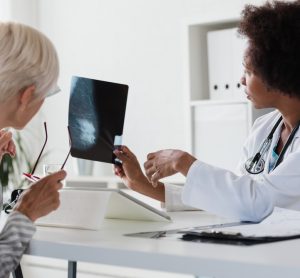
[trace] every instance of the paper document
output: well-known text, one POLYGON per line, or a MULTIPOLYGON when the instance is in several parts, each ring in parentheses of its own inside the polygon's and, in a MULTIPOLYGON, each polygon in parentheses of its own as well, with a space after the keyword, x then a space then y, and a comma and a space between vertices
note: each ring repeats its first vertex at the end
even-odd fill
MULTIPOLYGON (((271 215, 259 223, 250 224, 246 224, 239 226, 220 228, 213 229, 214 232, 221 232, 224 234, 235 234, 240 233, 244 237, 287 237, 300 235, 300 211, 285 209, 276 207, 271 215)), ((193 229, 192 231, 197 232, 197 229, 193 229)), ((203 229, 199 230, 199 232, 203 232, 203 229)))

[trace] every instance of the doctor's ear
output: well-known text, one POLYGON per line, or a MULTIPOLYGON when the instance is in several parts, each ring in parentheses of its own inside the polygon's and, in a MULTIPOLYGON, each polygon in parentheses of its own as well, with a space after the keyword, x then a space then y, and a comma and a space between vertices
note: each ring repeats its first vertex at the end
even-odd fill
POLYGON ((35 85, 31 85, 21 90, 19 97, 20 107, 22 109, 26 109, 28 105, 35 97, 35 92, 36 88, 35 85))

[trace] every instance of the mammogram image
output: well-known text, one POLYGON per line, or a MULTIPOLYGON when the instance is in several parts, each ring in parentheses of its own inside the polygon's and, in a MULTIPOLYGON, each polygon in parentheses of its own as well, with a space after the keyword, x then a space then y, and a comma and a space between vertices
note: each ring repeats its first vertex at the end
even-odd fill
POLYGON ((128 90, 128 86, 126 85, 103 81, 80 77, 72 77, 69 107, 69 127, 71 139, 71 155, 80 158, 111 163, 115 163, 115 157, 113 153, 114 145, 116 141, 120 141, 123 131, 126 106, 128 90))

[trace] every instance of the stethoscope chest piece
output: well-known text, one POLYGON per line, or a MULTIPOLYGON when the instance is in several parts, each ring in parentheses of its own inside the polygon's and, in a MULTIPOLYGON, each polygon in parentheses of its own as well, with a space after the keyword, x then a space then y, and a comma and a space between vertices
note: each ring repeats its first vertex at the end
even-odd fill
POLYGON ((245 164, 245 169, 246 169, 248 173, 253 174, 259 174, 263 172, 264 171, 265 163, 264 159, 261 158, 257 163, 253 163, 254 159, 254 157, 252 157, 248 159, 245 164))

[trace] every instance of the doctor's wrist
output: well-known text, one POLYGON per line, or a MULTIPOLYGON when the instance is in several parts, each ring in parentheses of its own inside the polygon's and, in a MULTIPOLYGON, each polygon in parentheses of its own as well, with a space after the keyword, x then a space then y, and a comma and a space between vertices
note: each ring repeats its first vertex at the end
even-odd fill
POLYGON ((152 183, 148 182, 147 185, 145 182, 144 186, 145 185, 140 193, 149 197, 157 200, 161 202, 165 202, 165 187, 163 183, 159 182, 158 182, 156 187, 153 186, 152 183))
POLYGON ((182 152, 175 161, 174 164, 174 169, 175 171, 180 173, 184 175, 185 176, 187 176, 187 174, 191 166, 197 159, 188 153, 186 152, 182 152))
POLYGON ((165 200, 164 184, 160 182, 159 181, 157 187, 153 187, 152 183, 148 181, 148 180, 146 177, 136 182, 134 185, 132 183, 131 189, 139 193, 162 202, 166 201, 165 200))

